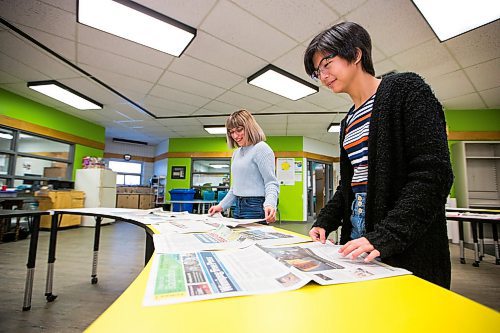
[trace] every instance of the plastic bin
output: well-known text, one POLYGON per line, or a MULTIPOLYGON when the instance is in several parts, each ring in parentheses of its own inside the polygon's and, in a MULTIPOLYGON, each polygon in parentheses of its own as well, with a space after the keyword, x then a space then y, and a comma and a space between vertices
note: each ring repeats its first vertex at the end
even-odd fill
MULTIPOLYGON (((173 189, 169 191, 171 198, 172 201, 191 201, 194 199, 194 195, 196 191, 193 189, 173 189)), ((172 211, 177 212, 183 211, 187 211, 191 213, 193 210, 193 203, 173 203, 172 206, 172 211)))
POLYGON ((203 193, 203 200, 210 201, 215 199, 215 193, 216 192, 210 191, 205 190, 203 193))

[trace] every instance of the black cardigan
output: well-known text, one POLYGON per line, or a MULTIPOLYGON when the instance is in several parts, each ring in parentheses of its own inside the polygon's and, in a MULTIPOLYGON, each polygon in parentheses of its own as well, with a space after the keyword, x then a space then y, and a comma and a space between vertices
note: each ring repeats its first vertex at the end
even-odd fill
MULTIPOLYGON (((445 205, 453 180, 448 148, 444 114, 441 105, 427 84, 415 73, 402 73, 385 77, 380 84, 375 97, 369 130, 368 153, 368 181, 365 228, 365 236, 376 249, 380 251, 382 261, 390 265, 411 270, 415 275, 446 288, 450 288, 451 270, 445 215, 445 205)), ((340 244, 345 244, 350 238, 352 227, 350 220, 350 208, 354 195, 351 188, 353 169, 346 152, 342 147, 346 118, 341 123, 340 148, 340 183, 333 197, 320 212, 313 227, 323 227, 327 235, 342 225, 340 244)))

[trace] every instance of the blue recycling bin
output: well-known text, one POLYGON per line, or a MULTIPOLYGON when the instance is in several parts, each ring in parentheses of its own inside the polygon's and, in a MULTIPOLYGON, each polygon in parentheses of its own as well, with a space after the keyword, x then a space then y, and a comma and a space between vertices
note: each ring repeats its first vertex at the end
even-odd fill
MULTIPOLYGON (((171 198, 172 201, 190 201, 194 200, 195 189, 173 189, 169 191, 171 198)), ((193 203, 172 203, 173 207, 172 211, 176 212, 187 211, 191 213, 193 210, 193 203)))

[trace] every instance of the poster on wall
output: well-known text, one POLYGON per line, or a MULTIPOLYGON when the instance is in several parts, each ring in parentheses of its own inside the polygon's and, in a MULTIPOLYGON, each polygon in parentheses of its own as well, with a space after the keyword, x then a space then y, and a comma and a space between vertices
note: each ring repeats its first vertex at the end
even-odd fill
POLYGON ((172 166, 171 173, 171 178, 174 179, 185 179, 186 175, 186 167, 184 166, 172 166))
POLYGON ((295 177, 294 173, 295 169, 295 162, 294 158, 277 158, 277 175, 278 181, 280 185, 294 185, 295 183, 295 177))

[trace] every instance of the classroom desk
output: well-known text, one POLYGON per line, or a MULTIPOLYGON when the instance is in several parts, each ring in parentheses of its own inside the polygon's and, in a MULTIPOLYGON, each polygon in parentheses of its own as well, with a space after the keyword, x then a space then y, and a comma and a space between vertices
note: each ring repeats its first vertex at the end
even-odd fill
MULTIPOLYGON (((145 258, 145 263, 146 265, 153 253, 154 249, 152 234, 154 233, 147 225, 125 217, 121 215, 116 215, 112 213, 113 209, 107 208, 91 209, 97 211, 102 209, 102 213, 96 212, 89 212, 88 209, 83 208, 77 209, 61 209, 52 210, 53 214, 51 222, 50 236, 48 258, 48 263, 45 294, 47 302, 53 302, 57 297, 57 295, 53 294, 53 280, 55 257, 57 239, 58 225, 63 215, 68 214, 73 215, 94 216, 96 220, 93 250, 93 256, 91 280, 92 285, 98 283, 97 272, 98 255, 99 249, 100 229, 103 218, 108 218, 125 222, 144 228, 146 237, 145 258)), ((141 211, 139 209, 127 209, 133 211, 141 211)), ((128 210, 126 209, 120 209, 120 211, 128 210)))
POLYGON ((323 286, 311 284, 295 291, 258 295, 225 298, 153 307, 143 307, 142 302, 151 265, 151 260, 141 273, 114 303, 87 328, 86 332, 174 332, 178 333, 209 332, 236 332, 240 333, 273 332, 299 333, 308 332, 388 332, 497 332, 500 322, 500 314, 493 310, 471 300, 411 275, 401 276, 363 282, 323 286))
POLYGON ((22 210, 0 210, 0 219, 5 219, 26 217, 31 219, 31 229, 30 242, 28 254, 27 271, 22 311, 26 311, 31 309, 31 302, 36 258, 36 256, 38 241, 40 221, 40 216, 50 214, 50 212, 44 211, 22 210))
POLYGON ((464 237, 463 222, 470 222, 472 231, 474 246, 474 261, 473 266, 478 267, 483 253, 484 253, 483 244, 483 232, 482 223, 489 223, 492 225, 495 253, 495 264, 500 266, 500 258, 498 238, 498 231, 497 224, 500 223, 500 214, 496 213, 492 213, 492 211, 484 210, 471 210, 465 211, 463 210, 459 211, 455 209, 451 210, 447 207, 446 218, 448 220, 457 221, 459 224, 460 263, 465 264, 464 237), (479 237, 481 240, 481 247, 478 242, 478 225, 479 227, 479 237))
MULTIPOLYGON (((217 200, 203 200, 200 199, 196 200, 165 200, 166 205, 167 204, 179 204, 180 206, 180 211, 184 210, 182 208, 183 204, 196 204, 197 206, 197 212, 198 214, 202 214, 205 212, 205 208, 208 212, 208 208, 217 203, 217 200)), ((173 210, 173 205, 171 205, 170 209, 173 210)))

